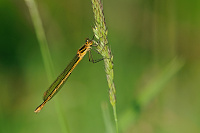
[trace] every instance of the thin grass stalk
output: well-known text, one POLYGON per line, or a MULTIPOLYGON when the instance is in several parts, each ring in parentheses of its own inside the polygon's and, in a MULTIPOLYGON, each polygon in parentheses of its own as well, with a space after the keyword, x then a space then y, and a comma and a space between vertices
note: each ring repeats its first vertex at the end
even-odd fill
POLYGON ((114 133, 114 128, 112 122, 110 118, 110 115, 107 102, 102 102, 101 107, 103 115, 103 117, 105 125, 105 129, 106 129, 105 133, 114 133))
POLYGON ((138 100, 138 105, 142 108, 146 106, 151 100, 157 96, 159 92, 161 92, 166 84, 179 72, 184 65, 184 61, 175 57, 175 58, 171 60, 171 61, 160 73, 154 80, 154 81, 149 84, 148 85, 144 90, 139 96, 137 102, 138 100))
POLYGON ((113 56, 110 49, 108 48, 107 43, 108 45, 107 35, 108 31, 106 27, 106 24, 104 15, 103 10, 103 6, 100 0, 90 0, 92 1, 92 5, 95 21, 95 26, 93 29, 94 34, 96 38, 98 41, 97 51, 102 55, 104 59, 105 69, 107 80, 109 88, 109 92, 110 102, 113 108, 113 112, 115 120, 116 132, 118 133, 118 125, 116 109, 116 91, 113 79, 114 78, 113 65, 113 56))
POLYGON ((51 57, 49 50, 47 41, 42 24, 37 7, 37 6, 34 0, 25 0, 26 3, 28 7, 34 26, 37 38, 39 42, 40 49, 42 56, 45 68, 45 70, 47 74, 48 81, 51 82, 53 81, 54 73, 53 65, 51 57))
MULTIPOLYGON (((51 56, 49 50, 47 41, 44 30, 42 24, 41 18, 40 18, 37 6, 34 0, 25 0, 25 2, 28 7, 35 30, 37 38, 39 42, 40 49, 42 56, 45 68, 46 74, 47 72, 47 77, 50 84, 53 80, 54 74, 53 64, 51 56)), ((67 125, 66 125, 64 117, 61 115, 63 115, 61 109, 60 111, 60 106, 59 106, 56 101, 56 110, 58 114, 58 118, 60 122, 62 132, 65 133, 69 133, 69 130, 67 125)))

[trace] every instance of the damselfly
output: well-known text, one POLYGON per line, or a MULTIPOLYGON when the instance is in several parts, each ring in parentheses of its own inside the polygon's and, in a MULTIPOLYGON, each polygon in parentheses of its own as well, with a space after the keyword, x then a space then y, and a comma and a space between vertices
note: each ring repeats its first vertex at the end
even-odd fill
MULTIPOLYGON (((90 51, 92 44, 93 46, 93 41, 88 39, 87 37, 86 42, 79 50, 78 50, 76 55, 64 70, 51 85, 48 90, 44 93, 43 100, 44 100, 42 104, 37 107, 34 112, 38 113, 51 98, 60 90, 62 86, 66 81, 72 72, 73 70, 78 64, 86 54, 88 51, 89 53, 89 61, 91 56, 90 51)), ((92 60, 94 63, 93 59, 92 60)))

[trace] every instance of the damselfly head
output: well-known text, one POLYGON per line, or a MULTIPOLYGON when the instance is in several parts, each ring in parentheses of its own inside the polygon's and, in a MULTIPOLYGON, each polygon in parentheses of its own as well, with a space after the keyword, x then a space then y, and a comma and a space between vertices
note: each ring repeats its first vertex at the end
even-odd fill
POLYGON ((86 43, 90 41, 90 40, 91 39, 87 38, 85 39, 86 43))
POLYGON ((88 38, 86 38, 86 44, 90 46, 93 44, 93 40, 91 40, 88 38))

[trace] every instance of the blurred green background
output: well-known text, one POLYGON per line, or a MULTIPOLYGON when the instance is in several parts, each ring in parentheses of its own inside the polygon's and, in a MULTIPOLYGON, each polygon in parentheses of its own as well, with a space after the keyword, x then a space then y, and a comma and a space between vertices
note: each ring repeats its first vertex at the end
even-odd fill
MULTIPOLYGON (((117 110, 119 125, 119 132, 124 133, 200 133, 200 88, 200 44, 200 1, 196 0, 187 1, 177 0, 172 1, 168 0, 161 1, 157 0, 103 0, 104 12, 108 29, 108 37, 109 45, 114 56, 114 78, 117 91, 117 110)), ((0 133, 26 133, 41 132, 46 133, 64 132, 69 129, 71 133, 111 133, 114 129, 114 120, 111 106, 109 102, 109 96, 103 61, 95 64, 88 62, 88 57, 86 56, 73 72, 69 79, 62 89, 44 108, 39 114, 35 114, 34 110, 42 101, 42 96, 44 92, 50 85, 47 79, 47 74, 45 70, 40 49, 28 8, 23 0, 1 0, 0 5, 0 116, 0 133)), ((95 24, 90 0, 59 0, 55 1, 43 0, 42 1, 36 0, 43 24, 55 70, 56 76, 62 72, 69 62, 75 55, 77 51, 84 43, 86 37, 93 38, 92 28, 95 24)))

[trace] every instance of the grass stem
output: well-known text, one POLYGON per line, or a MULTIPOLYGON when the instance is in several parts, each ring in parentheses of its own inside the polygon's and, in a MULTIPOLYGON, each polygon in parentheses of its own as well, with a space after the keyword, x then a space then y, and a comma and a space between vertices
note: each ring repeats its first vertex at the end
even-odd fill
POLYGON ((113 56, 110 49, 108 48, 107 43, 108 45, 107 35, 108 31, 106 27, 106 24, 104 15, 103 10, 103 6, 100 0, 90 0, 92 1, 92 5, 95 21, 95 26, 93 29, 94 34, 96 38, 99 42, 98 41, 97 51, 102 55, 104 59, 105 69, 107 80, 109 88, 109 92, 110 102, 113 108, 113 112, 115 120, 116 132, 118 133, 118 125, 116 109, 116 91, 113 79, 114 79, 113 62, 113 56))
MULTIPOLYGON (((25 0, 26 5, 27 4, 34 26, 36 33, 37 38, 39 42, 40 49, 42 56, 44 64, 48 79, 49 83, 53 81, 54 73, 54 69, 52 59, 49 50, 47 41, 44 30, 42 24, 42 23, 38 10, 37 6, 34 0, 25 0)), ((68 126, 67 126, 63 116, 62 112, 58 103, 56 101, 56 110, 58 114, 58 118, 60 122, 62 132, 65 133, 69 132, 68 126)))

